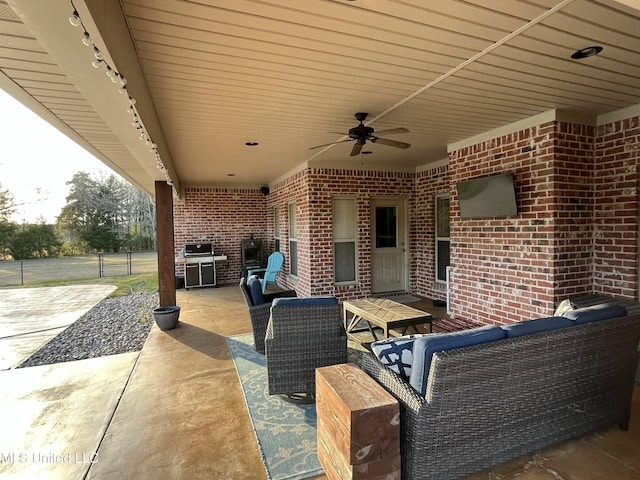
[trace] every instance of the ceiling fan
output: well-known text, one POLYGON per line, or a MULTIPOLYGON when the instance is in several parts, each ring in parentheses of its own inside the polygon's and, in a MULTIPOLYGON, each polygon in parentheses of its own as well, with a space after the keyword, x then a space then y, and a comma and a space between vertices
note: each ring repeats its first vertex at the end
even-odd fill
POLYGON ((351 138, 322 145, 311 147, 310 150, 340 143, 356 141, 349 156, 357 156, 361 151, 367 140, 373 143, 377 143, 398 148, 406 149, 410 147, 410 144, 384 138, 380 138, 381 136, 405 133, 409 133, 409 130, 405 128, 396 128, 380 131, 374 136, 374 128, 364 125, 364 121, 369 113, 359 112, 354 116, 360 123, 359 125, 350 129, 348 133, 336 132, 330 132, 349 136, 351 138))

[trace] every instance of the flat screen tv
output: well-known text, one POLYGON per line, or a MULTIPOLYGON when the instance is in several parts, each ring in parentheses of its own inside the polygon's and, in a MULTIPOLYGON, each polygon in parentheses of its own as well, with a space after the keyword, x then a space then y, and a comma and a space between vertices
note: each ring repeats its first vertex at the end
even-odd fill
POLYGON ((517 206, 513 174, 502 174, 492 176, 482 177, 460 182, 456 186, 460 210, 460 216, 464 219, 498 217, 507 217, 517 215, 517 206))

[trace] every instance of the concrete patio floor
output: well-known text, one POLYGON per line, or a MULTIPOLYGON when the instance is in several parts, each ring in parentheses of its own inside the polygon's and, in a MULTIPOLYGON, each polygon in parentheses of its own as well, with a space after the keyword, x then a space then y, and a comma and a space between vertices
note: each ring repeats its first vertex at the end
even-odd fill
MULTIPOLYGON (((267 479, 264 470, 233 363, 224 337, 252 331, 247 311, 238 286, 229 286, 178 291, 177 302, 181 307, 180 326, 164 333, 154 326, 142 352, 0 372, 0 426, 0 478, 39 479, 143 479, 160 478, 183 479, 267 479)), ((635 387, 631 428, 627 433, 616 428, 583 437, 469 477, 474 480, 487 479, 640 479, 640 387, 635 387)), ((410 304, 429 311, 430 301, 410 304)))
POLYGON ((94 306, 114 291, 116 287, 111 285, 73 285, 75 286, 24 288, 0 289, 0 370, 15 368, 66 328, 77 320, 94 306))

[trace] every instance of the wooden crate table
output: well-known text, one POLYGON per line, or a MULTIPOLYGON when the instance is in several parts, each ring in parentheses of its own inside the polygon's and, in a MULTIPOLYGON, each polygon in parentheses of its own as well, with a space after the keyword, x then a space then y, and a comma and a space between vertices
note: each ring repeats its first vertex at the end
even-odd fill
POLYGON ((356 365, 351 363, 317 368, 316 373, 316 398, 318 445, 318 457, 328 479, 333 480, 360 479, 365 480, 385 480, 400 479, 400 414, 397 400, 356 365))

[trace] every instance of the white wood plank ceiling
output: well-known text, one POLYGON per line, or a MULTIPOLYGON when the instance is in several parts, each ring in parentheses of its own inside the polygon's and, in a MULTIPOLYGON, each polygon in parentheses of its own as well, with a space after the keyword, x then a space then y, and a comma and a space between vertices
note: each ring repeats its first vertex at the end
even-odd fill
MULTIPOLYGON (((158 125, 149 130, 178 185, 263 185, 305 164, 411 170, 446 157, 446 146, 452 143, 551 109, 571 110, 589 119, 640 103, 640 6, 632 0, 455 0, 435 1, 413 0, 121 0, 98 5, 99 0, 74 1, 92 39, 129 81, 129 90, 146 93, 158 125), (308 148, 346 138, 341 134, 356 126, 355 112, 369 112, 369 125, 379 131, 403 126, 411 132, 386 138, 412 144, 407 150, 369 142, 362 148, 372 155, 350 157, 352 141, 314 150, 308 148), (594 45, 605 47, 600 55, 578 61, 569 57, 575 50, 594 45), (122 15, 129 39, 103 18, 105 9, 122 15), (132 41, 139 77, 121 52, 120 40, 132 41), (245 142, 258 142, 259 146, 247 147, 245 142)), ((82 78, 91 76, 91 54, 67 20, 73 9, 67 0, 50 0, 51 13, 36 15, 25 0, 0 0, 0 87, 24 92, 32 109, 40 105, 58 124, 76 134, 95 154, 149 192, 154 179, 163 179, 152 158, 131 143, 111 109, 123 110, 122 101, 96 101, 97 90, 109 87, 82 78), (78 39, 73 45, 59 40, 70 35, 78 39), (79 58, 77 68, 67 57, 79 58)))

